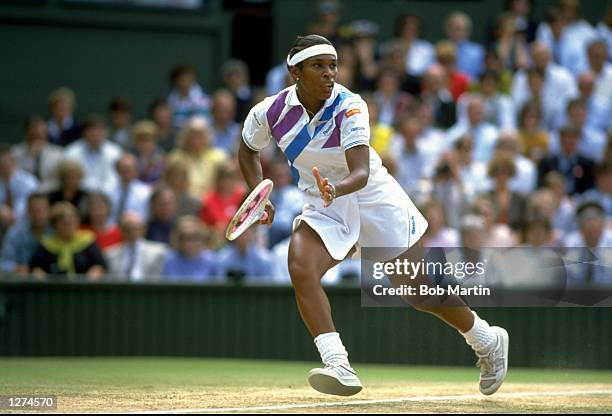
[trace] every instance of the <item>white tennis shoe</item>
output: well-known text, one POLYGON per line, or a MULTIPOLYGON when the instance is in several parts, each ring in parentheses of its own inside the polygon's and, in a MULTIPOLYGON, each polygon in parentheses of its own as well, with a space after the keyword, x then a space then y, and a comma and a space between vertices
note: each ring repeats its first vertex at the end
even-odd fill
POLYGON ((480 392, 485 395, 490 395, 496 392, 501 386, 507 374, 508 362, 508 358, 509 336, 506 330, 500 327, 495 326, 490 328, 495 332, 497 339, 496 343, 489 352, 482 354, 476 352, 478 359, 476 366, 480 368, 480 380, 479 384, 480 392))
POLYGON ((311 370, 308 374, 308 381, 313 388, 321 393, 342 396, 351 396, 359 393, 362 389, 362 385, 353 368, 346 364, 336 364, 332 365, 328 365, 324 368, 316 368, 311 370))

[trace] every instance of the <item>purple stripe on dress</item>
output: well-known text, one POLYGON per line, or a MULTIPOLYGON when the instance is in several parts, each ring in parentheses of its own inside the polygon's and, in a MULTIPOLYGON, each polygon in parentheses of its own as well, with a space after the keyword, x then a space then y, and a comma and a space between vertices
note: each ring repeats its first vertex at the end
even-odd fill
POLYGON ((267 111, 266 115, 268 123, 270 130, 275 125, 285 105, 285 99, 289 91, 285 91, 285 92, 279 95, 272 104, 267 111))
POLYGON ((339 147, 341 143, 340 136, 340 129, 343 117, 344 117, 346 110, 344 110, 336 115, 335 120, 335 126, 329 138, 325 143, 322 148, 326 148, 339 147))
POLYGON ((292 128, 293 128, 302 116, 303 112, 302 106, 295 106, 286 113, 284 118, 275 126, 271 128, 271 132, 273 137, 275 138, 277 142, 292 128))

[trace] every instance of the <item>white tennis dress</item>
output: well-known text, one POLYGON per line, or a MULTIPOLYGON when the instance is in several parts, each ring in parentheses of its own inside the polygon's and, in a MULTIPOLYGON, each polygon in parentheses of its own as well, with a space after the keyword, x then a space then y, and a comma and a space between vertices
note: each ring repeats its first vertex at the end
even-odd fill
POLYGON ((369 145, 370 130, 367 106, 361 98, 336 82, 331 96, 311 121, 299 100, 294 85, 273 96, 268 97, 253 107, 245 121, 242 136, 246 145, 253 150, 260 151, 273 139, 287 157, 294 178, 300 189, 306 192, 303 212, 294 220, 294 230, 300 221, 304 221, 318 233, 331 256, 338 260, 344 259, 355 244, 364 247, 390 247, 397 255, 416 243, 426 230, 428 223, 398 183, 382 165, 380 156, 370 147, 370 175, 367 185, 358 191, 336 198, 329 207, 324 207, 311 168, 317 166, 322 177, 328 177, 331 183, 336 183, 350 174, 344 153, 349 148, 360 145, 369 145))

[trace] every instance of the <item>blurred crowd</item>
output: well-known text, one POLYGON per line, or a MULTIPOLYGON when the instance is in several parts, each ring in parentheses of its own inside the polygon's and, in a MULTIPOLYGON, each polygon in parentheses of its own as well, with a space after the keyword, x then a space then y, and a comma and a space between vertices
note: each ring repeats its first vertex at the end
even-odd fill
MULTIPOLYGON (((397 17, 393 39, 380 39, 377 24, 363 19, 341 25, 342 6, 338 1, 324 0, 317 4, 320 17, 303 31, 324 35, 336 45, 339 57, 338 82, 361 95, 368 105, 371 128, 371 142, 386 166, 423 212, 430 225, 422 241, 429 247, 588 247, 593 252, 612 245, 612 5, 603 11, 596 27, 581 18, 578 0, 560 0, 541 22, 533 20, 530 0, 508 0, 505 12, 489 23, 483 44, 471 40, 472 20, 459 10, 443 19, 445 38, 433 44, 420 37, 424 21, 411 13, 397 17)), ((267 95, 276 94, 291 83, 284 61, 269 70, 264 89, 250 84, 248 63, 231 58, 220 68, 224 85, 212 93, 199 85, 196 67, 180 63, 169 73, 169 95, 151 100, 147 119, 135 120, 133 104, 125 97, 112 97, 104 114, 91 114, 81 120, 76 117, 77 92, 64 86, 48 94, 48 116, 32 115, 24 121, 22 141, 14 146, 0 146, 0 272, 5 276, 33 276, 38 279, 75 278, 90 280, 289 283, 286 258, 293 219, 301 211, 303 202, 282 152, 271 145, 262 152, 263 173, 276 184, 271 199, 277 210, 272 227, 253 227, 231 244, 224 239, 226 225, 244 198, 247 190, 236 161, 242 123, 251 106, 267 95)), ((358 264, 345 262, 323 278, 328 284, 352 280, 360 273, 358 264)), ((612 279, 605 271, 588 279, 612 279)))

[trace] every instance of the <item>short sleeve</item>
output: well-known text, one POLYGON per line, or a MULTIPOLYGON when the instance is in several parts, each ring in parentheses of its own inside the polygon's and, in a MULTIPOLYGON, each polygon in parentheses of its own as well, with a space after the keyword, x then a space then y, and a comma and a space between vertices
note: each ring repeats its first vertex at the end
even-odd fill
POLYGON ((253 107, 246 118, 242 132, 242 137, 245 144, 252 150, 259 151, 266 147, 270 140, 270 135, 269 128, 267 124, 266 109, 266 99, 253 107))
POLYGON ((369 145, 370 133, 369 116, 367 106, 363 100, 360 99, 356 100, 350 100, 346 107, 341 120, 341 145, 344 150, 347 150, 352 147, 360 145, 369 145))

